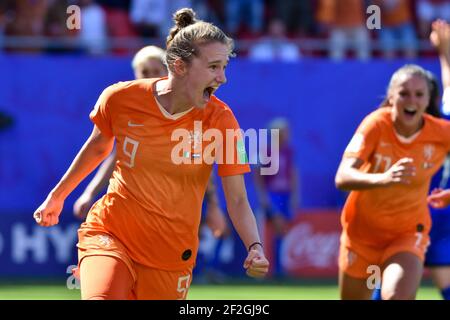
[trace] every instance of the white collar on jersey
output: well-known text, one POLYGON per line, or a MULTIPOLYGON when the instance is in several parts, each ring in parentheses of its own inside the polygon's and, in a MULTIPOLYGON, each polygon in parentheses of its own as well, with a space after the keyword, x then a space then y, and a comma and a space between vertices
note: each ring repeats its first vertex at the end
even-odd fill
MULTIPOLYGON (((165 118, 173 120, 176 120, 180 118, 194 109, 193 107, 185 111, 178 113, 174 114, 170 114, 159 102, 155 96, 155 101, 158 107, 165 118)), ((157 93, 158 92, 162 90, 161 85, 162 87, 162 82, 158 81, 157 80, 155 88, 156 88, 157 93)))
POLYGON ((422 129, 417 132, 411 136, 410 137, 406 137, 402 136, 395 131, 395 129, 394 128, 394 132, 400 142, 405 144, 409 144, 413 142, 418 136, 421 133, 422 129))

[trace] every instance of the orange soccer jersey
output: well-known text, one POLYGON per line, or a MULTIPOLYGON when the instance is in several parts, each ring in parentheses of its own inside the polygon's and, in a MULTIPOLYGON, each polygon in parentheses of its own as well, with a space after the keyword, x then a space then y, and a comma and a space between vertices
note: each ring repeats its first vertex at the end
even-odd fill
POLYGON ((407 142, 396 134, 391 116, 391 108, 387 107, 379 109, 368 115, 360 125, 344 153, 344 157, 354 157, 365 161, 360 170, 370 173, 381 173, 387 170, 400 159, 406 157, 412 158, 416 169, 416 175, 412 179, 410 184, 398 184, 390 186, 351 192, 344 206, 341 221, 349 246, 357 247, 358 244, 377 247, 385 245, 408 234, 414 235, 418 232, 427 236, 431 226, 431 222, 426 199, 429 189, 431 178, 440 167, 450 149, 450 122, 424 114, 424 125, 420 132, 407 142))
MULTIPOLYGON (((116 137, 117 160, 107 193, 104 197, 95 203, 79 232, 81 236, 94 231, 106 232, 122 243, 128 255, 134 262, 150 267, 170 271, 188 270, 195 262, 198 243, 198 230, 201 214, 201 205, 211 171, 212 165, 206 162, 194 163, 201 156, 202 134, 212 127, 226 136, 226 129, 240 129, 230 108, 213 95, 207 106, 203 109, 194 108, 181 114, 171 116, 158 104, 153 95, 154 87, 159 79, 145 79, 129 82, 121 82, 105 89, 90 116, 92 120, 104 135, 116 137), (189 133, 189 144, 192 148, 187 151, 184 149, 174 153, 180 143, 180 138, 173 133, 178 129, 189 133), (177 164, 178 159, 184 157, 189 162, 177 164), (201 131, 197 130, 201 123, 201 131)), ((250 170, 248 164, 236 161, 218 164, 218 174, 222 176, 242 174, 250 170)), ((89 246, 88 241, 80 241, 78 247, 82 250, 89 246)), ((225 140, 222 147, 225 159, 230 150, 225 148, 225 140)), ((234 153, 237 141, 235 136, 233 143, 234 153)))

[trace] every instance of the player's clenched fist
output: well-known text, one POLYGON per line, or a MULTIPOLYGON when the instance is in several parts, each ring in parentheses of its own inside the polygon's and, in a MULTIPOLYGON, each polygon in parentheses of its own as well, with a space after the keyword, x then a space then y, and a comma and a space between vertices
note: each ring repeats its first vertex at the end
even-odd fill
POLYGON ((58 224, 59 220, 59 216, 62 210, 64 203, 64 201, 54 199, 52 196, 49 196, 34 213, 33 217, 38 224, 42 226, 49 227, 58 224))
POLYGON ((250 250, 246 259, 244 263, 244 267, 247 271, 246 270, 247 275, 251 277, 260 278, 265 277, 269 270, 269 263, 265 256, 263 252, 255 249, 250 250))

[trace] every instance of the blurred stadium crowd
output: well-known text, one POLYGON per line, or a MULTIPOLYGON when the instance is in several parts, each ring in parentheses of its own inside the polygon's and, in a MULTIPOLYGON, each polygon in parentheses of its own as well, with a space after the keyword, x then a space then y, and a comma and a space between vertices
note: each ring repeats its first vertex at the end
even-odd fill
POLYGON ((310 56, 326 56, 336 59, 351 57, 362 59, 381 56, 386 58, 426 56, 432 54, 427 38, 429 34, 430 22, 438 18, 450 20, 450 1, 444 0, 226 0, 1 0, 0 5, 0 50, 35 52, 73 52, 93 54, 132 54, 144 45, 151 44, 164 46, 164 38, 171 23, 170 13, 181 7, 193 7, 200 19, 213 22, 235 38, 237 54, 260 60, 276 60, 293 61, 310 56), (371 15, 366 8, 374 4, 381 8, 381 29, 369 30, 365 22, 371 15), (67 20, 70 15, 66 9, 73 4, 79 6, 81 14, 81 28, 72 30, 67 27, 67 20))

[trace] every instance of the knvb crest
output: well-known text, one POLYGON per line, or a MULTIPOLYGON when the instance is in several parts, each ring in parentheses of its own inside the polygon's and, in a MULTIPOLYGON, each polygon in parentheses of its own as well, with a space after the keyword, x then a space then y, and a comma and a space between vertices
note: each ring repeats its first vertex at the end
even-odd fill
POLYGON ((191 146, 191 153, 187 152, 185 153, 185 157, 194 159, 196 158, 200 158, 201 156, 201 152, 199 152, 201 149, 202 135, 201 131, 196 130, 193 130, 189 131, 189 143, 191 146))
POLYGON ((423 150, 424 154, 424 157, 425 161, 423 165, 424 169, 427 169, 432 167, 433 165, 434 164, 430 162, 434 154, 434 152, 435 150, 433 145, 429 144, 425 145, 423 150))
POLYGON ((189 133, 189 142, 191 145, 193 149, 195 149, 200 145, 202 137, 201 132, 196 130, 192 131, 192 129, 189 133))

